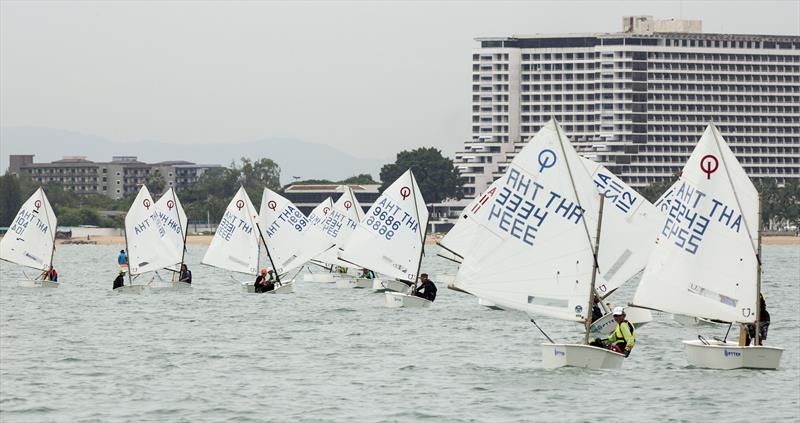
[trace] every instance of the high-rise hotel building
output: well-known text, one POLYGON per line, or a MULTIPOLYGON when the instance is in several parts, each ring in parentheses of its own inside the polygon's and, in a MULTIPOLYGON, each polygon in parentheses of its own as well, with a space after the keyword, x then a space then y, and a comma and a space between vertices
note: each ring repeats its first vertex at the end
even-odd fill
POLYGON ((456 164, 466 179, 465 192, 468 199, 477 195, 505 171, 505 167, 522 145, 552 117, 558 121, 581 153, 601 163, 634 187, 669 179, 682 167, 707 124, 715 123, 751 177, 776 179, 779 183, 800 177, 800 36, 724 34, 703 34, 700 20, 655 20, 651 17, 623 17, 623 32, 607 33, 517 36, 476 39, 481 44, 472 54, 472 137, 456 156, 456 164))

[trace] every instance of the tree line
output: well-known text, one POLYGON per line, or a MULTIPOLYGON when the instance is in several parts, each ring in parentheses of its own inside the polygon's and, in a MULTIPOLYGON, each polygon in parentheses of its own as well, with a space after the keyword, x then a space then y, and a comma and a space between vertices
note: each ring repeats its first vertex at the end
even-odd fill
MULTIPOLYGON (((240 185, 244 186, 257 208, 264 186, 282 194, 287 186, 280 186, 280 166, 269 158, 243 158, 238 162, 233 162, 227 167, 214 168, 206 171, 195 184, 180 193, 179 198, 191 222, 217 222, 240 185)), ((438 203, 445 200, 462 198, 464 180, 452 160, 442 155, 440 150, 433 148, 420 148, 398 153, 394 162, 385 164, 380 171, 380 182, 375 181, 370 174, 361 174, 339 181, 316 179, 296 181, 292 184, 381 184, 381 192, 410 167, 413 171, 423 195, 428 203, 438 203)), ((121 199, 113 199, 101 194, 80 194, 64 189, 60 184, 50 183, 43 187, 58 217, 60 226, 92 225, 110 227, 122 227, 124 223, 124 212, 105 216, 101 212, 106 211, 126 212, 135 197, 135 193, 121 199)), ((793 181, 779 187, 774 180, 755 179, 755 183, 762 200, 762 217, 765 230, 776 230, 791 226, 800 227, 800 182, 793 181)), ((0 226, 9 226, 23 202, 40 186, 27 175, 16 177, 6 174, 0 178, 0 226)), ((675 181, 665 181, 637 190, 650 201, 655 202, 675 181)), ((146 184, 155 197, 167 187, 165 178, 156 171, 148 177, 146 184)))

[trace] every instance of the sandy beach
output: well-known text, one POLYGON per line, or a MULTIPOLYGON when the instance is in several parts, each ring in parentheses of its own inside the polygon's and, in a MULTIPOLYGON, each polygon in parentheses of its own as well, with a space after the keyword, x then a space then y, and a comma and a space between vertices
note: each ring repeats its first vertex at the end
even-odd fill
MULTIPOLYGON (((787 235, 778 235, 776 236, 764 236, 762 239, 763 245, 800 245, 800 237, 787 235)), ((91 237, 89 241, 93 241, 96 245, 124 245, 125 241, 123 236, 98 236, 96 237, 91 237)), ((189 235, 187 238, 187 244, 192 245, 209 245, 214 235, 189 235)), ((426 239, 426 244, 434 244, 442 238, 444 234, 429 234, 426 239)), ((83 239, 74 239, 72 240, 58 240, 57 243, 80 243, 83 239)))

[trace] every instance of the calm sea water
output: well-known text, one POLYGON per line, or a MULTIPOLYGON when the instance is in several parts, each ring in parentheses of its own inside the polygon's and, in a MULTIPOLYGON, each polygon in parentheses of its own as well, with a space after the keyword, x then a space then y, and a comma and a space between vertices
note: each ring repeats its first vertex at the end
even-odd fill
MULTIPOLYGON (((187 261, 194 272, 194 288, 189 292, 156 293, 140 296, 121 295, 111 291, 118 248, 111 246, 61 246, 55 255, 63 286, 55 290, 16 288, 22 269, 4 262, 0 270, 0 418, 3 422, 228 421, 489 421, 600 421, 622 417, 624 421, 753 421, 799 421, 800 413, 800 246, 765 246, 764 290, 772 318, 768 343, 786 348, 779 371, 716 371, 688 368, 680 340, 695 338, 699 330, 682 327, 663 314, 640 330, 635 352, 620 371, 542 370, 539 333, 522 314, 494 311, 478 306, 475 298, 447 290, 442 282, 435 306, 424 310, 383 308, 383 295, 364 290, 336 290, 332 284, 297 283, 295 295, 281 296, 243 294, 227 273, 198 264, 205 248, 191 246, 187 261)), ((557 340, 580 340, 581 332, 571 323, 542 319, 539 323, 557 340)), ((454 274, 456 266, 435 256, 431 247, 422 268, 433 274, 454 274)), ((621 303, 632 297, 630 285, 611 299, 621 303)), ((699 328, 705 336, 724 336, 725 328, 699 328)))

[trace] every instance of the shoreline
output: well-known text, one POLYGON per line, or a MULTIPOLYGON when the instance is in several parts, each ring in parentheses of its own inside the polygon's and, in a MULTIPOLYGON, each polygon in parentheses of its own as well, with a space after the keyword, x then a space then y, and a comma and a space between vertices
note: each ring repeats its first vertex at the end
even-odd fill
MULTIPOLYGON (((124 245, 125 241, 124 236, 95 236, 88 239, 82 238, 74 238, 70 240, 56 240, 57 245, 65 244, 78 245, 124 245)), ((800 236, 784 235, 771 235, 762 237, 762 245, 800 245, 800 236)), ((209 245, 214 235, 189 235, 186 241, 187 245, 209 245)), ((426 245, 433 245, 440 241, 444 234, 429 234, 426 239, 426 245)))

